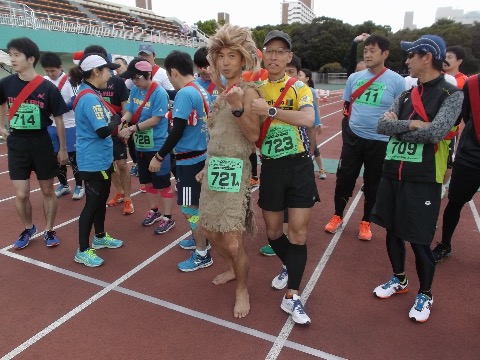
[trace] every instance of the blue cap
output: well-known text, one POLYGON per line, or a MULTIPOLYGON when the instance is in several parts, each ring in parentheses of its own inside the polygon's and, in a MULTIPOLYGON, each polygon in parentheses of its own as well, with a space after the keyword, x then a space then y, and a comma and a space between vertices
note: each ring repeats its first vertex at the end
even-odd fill
POLYGON ((143 53, 147 53, 145 54, 151 55, 155 53, 155 51, 153 45, 149 43, 142 43, 139 47, 138 54, 143 53))
POLYGON ((436 35, 424 35, 417 40, 413 42, 401 41, 400 45, 403 50, 407 52, 420 52, 431 53, 434 59, 438 60, 445 61, 446 55, 446 45, 443 39, 436 35))

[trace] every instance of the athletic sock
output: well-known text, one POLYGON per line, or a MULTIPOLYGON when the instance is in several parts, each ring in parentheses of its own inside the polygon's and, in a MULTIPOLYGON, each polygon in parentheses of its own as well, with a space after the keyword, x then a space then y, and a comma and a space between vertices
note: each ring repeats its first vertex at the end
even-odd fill
POLYGON ((101 238, 105 237, 105 232, 100 232, 102 233, 95 234, 96 239, 97 238, 101 238))
POLYGON ((399 275, 401 274, 395 274, 395 275, 399 280, 402 285, 405 284, 406 280, 406 278, 405 274, 399 275))
POLYGON ((205 257, 207 254, 207 250, 203 250, 201 251, 197 249, 196 248, 196 252, 202 257, 205 257))
POLYGON ((430 299, 432 299, 432 295, 431 291, 421 291, 420 289, 419 293, 420 295, 420 293, 425 295, 430 299))
POLYGON ((150 210, 156 213, 158 212, 158 207, 154 207, 156 208, 153 208, 150 210))

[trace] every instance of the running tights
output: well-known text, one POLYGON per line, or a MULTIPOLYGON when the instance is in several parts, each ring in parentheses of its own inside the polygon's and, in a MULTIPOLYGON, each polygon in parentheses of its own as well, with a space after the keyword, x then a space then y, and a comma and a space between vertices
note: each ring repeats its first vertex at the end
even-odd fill
MULTIPOLYGON (((70 163, 75 180, 76 184, 76 186, 82 186, 82 182, 79 175, 78 170, 76 159, 76 152, 68 152, 68 159, 70 163)), ((59 165, 57 176, 59 180, 60 183, 65 186, 68 184, 67 179, 67 166, 65 165, 59 165)))
POLYGON ((307 259, 307 249, 306 245, 299 245, 290 243, 286 235, 284 233, 280 238, 273 240, 269 239, 269 244, 286 267, 288 272, 288 289, 294 290, 298 291, 303 275, 307 259))
POLYGON ((444 211, 443 218, 442 239, 442 243, 446 244, 451 245, 452 237, 460 218, 460 214, 462 209, 465 204, 464 202, 457 202, 453 199, 449 199, 448 203, 444 211))
MULTIPOLYGON (((427 292, 431 290, 435 269, 435 261, 431 249, 429 245, 410 244, 415 255, 415 259, 417 275, 419 279, 420 287, 420 292, 427 292)), ((405 241, 397 237, 391 231, 387 230, 386 245, 388 254, 393 270, 394 274, 401 274, 405 272, 405 258, 406 256, 405 241)))
POLYGON ((249 158, 251 165, 251 175, 252 177, 256 177, 258 176, 257 169, 257 155, 255 151, 254 153, 250 154, 249 158))
POLYGON ((134 142, 133 135, 129 137, 127 142, 129 154, 131 158, 133 163, 136 164, 137 162, 135 143, 134 142))
POLYGON ((110 192, 111 180, 110 175, 107 180, 101 179, 89 181, 85 181, 86 202, 79 219, 79 241, 80 251, 85 251, 89 246, 89 239, 92 226, 94 226, 95 234, 105 233, 104 225, 106 210, 106 204, 110 192))

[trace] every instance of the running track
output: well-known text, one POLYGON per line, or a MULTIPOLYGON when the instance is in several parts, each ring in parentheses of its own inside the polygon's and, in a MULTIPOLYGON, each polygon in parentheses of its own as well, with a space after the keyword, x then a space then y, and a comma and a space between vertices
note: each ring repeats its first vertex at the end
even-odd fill
MULTIPOLYGON (((261 256, 258 249, 266 243, 265 230, 259 209, 255 204, 259 232, 256 236, 246 240, 250 264, 249 284, 252 310, 246 319, 237 320, 232 317, 235 283, 214 286, 210 280, 225 269, 221 259, 213 252, 214 266, 191 273, 177 271, 176 264, 190 255, 177 246, 178 241, 189 235, 189 229, 176 208, 173 216, 178 225, 168 234, 155 236, 152 228, 143 228, 140 223, 147 208, 145 196, 139 192, 138 179, 132 178, 136 213, 126 218, 119 207, 107 209, 107 231, 125 241, 124 247, 116 250, 100 250, 98 254, 106 260, 102 267, 91 269, 74 262, 73 257, 77 246, 78 218, 84 201, 73 202, 69 196, 59 199, 56 227, 62 245, 48 250, 39 235, 25 250, 17 251, 10 246, 23 228, 15 211, 13 188, 8 179, 6 145, 0 144, 0 211, 3 219, 0 240, 0 279, 2 286, 0 301, 0 355, 4 359, 289 359, 478 359, 480 352, 478 337, 480 333, 480 288, 476 284, 480 277, 479 194, 464 210, 454 238, 454 252, 450 258, 438 266, 433 288, 435 302, 430 320, 424 324, 414 323, 407 318, 418 286, 411 249, 407 248, 407 272, 411 285, 411 292, 385 300, 375 299, 372 289, 389 278, 391 271, 386 253, 383 229, 372 225, 374 237, 369 243, 356 238, 363 207, 360 178, 347 209, 344 228, 335 235, 326 234, 322 229, 333 213, 334 174, 329 174, 326 181, 316 180, 322 201, 315 206, 309 229, 308 261, 302 285, 303 295, 312 324, 306 327, 295 325, 279 307, 282 293, 271 288, 270 283, 281 267, 278 258, 261 256)), ((342 102, 340 92, 334 92, 321 108, 324 131, 318 138, 323 158, 338 159, 341 147, 340 119, 342 102)), ((33 220, 40 230, 44 227, 41 197, 36 181, 32 181, 33 220)), ((439 230, 434 241, 439 241, 439 230)))

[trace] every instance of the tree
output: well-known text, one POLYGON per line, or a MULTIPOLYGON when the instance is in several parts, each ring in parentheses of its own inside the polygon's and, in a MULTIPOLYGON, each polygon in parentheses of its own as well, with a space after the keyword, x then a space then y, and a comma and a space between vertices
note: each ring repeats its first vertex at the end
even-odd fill
POLYGON ((213 35, 220 26, 219 25, 216 20, 212 19, 211 20, 203 21, 205 22, 199 21, 197 23, 198 29, 208 36, 209 36, 213 35))

